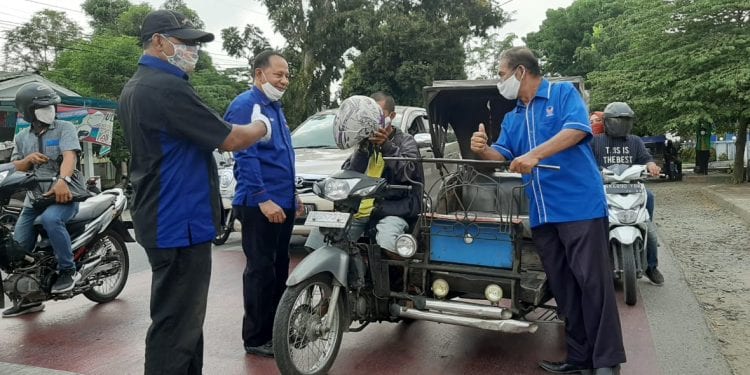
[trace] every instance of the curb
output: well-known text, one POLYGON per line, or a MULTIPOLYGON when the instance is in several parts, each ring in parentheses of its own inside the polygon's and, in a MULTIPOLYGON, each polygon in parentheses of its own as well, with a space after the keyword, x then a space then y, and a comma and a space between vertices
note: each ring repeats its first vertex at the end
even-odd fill
POLYGON ((746 224, 750 225, 750 210, 745 209, 738 206, 727 199, 719 192, 715 190, 718 185, 713 185, 701 189, 704 195, 705 196, 711 199, 716 203, 723 208, 728 210, 738 215, 742 219, 746 222, 746 224))

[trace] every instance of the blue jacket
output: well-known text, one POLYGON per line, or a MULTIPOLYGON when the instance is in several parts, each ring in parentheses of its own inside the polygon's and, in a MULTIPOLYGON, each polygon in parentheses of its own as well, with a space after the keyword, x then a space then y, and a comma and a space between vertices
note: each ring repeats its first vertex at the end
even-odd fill
POLYGON ((260 142, 242 151, 235 152, 234 176, 237 182, 233 205, 253 207, 257 207, 260 203, 271 200, 284 209, 295 209, 295 183, 294 152, 291 140, 291 136, 285 116, 279 102, 271 102, 265 94, 257 87, 253 88, 237 96, 230 105, 224 117, 227 122, 240 125, 250 123, 252 111, 255 104, 260 104, 262 113, 271 120, 272 130, 272 138, 267 142, 260 142))
POLYGON ((572 84, 565 82, 552 84, 544 78, 528 107, 519 99, 516 108, 506 114, 501 125, 500 137, 492 147, 499 152, 508 160, 521 156, 552 138, 564 129, 573 129, 587 133, 586 138, 574 146, 544 160, 545 164, 561 166, 560 172, 541 169, 534 170, 532 175, 523 175, 524 183, 528 183, 526 190, 530 199, 530 220, 532 228, 545 224, 590 220, 607 216, 607 206, 600 174, 589 142, 592 136, 586 105, 578 92, 572 84))

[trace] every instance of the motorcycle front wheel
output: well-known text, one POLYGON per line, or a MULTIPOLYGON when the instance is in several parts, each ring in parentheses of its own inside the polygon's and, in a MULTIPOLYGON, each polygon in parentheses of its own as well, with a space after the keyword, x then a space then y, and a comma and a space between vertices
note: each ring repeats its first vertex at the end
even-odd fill
POLYGON ((635 250, 632 244, 626 245, 622 243, 621 248, 623 272, 623 291, 626 305, 635 305, 637 301, 637 275, 635 255, 635 250))
POLYGON ((95 284, 91 289, 83 293, 85 297, 94 302, 101 303, 109 302, 115 299, 123 290, 128 278, 129 270, 129 257, 126 246, 124 242, 117 233, 110 231, 106 231, 93 241, 87 256, 102 256, 102 265, 110 265, 111 269, 100 272, 93 275, 88 278, 89 282, 95 284))
POLYGON ((287 288, 280 301, 274 321, 273 338, 273 345, 276 363, 282 374, 309 375, 325 374, 332 366, 341 345, 343 331, 346 326, 342 291, 335 306, 329 305, 333 289, 331 276, 319 274, 297 285, 287 288), (326 322, 331 321, 330 330, 325 328, 326 322))

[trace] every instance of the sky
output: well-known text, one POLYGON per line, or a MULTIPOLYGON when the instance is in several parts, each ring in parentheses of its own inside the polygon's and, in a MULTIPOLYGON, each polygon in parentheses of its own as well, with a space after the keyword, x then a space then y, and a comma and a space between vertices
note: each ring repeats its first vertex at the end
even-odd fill
MULTIPOLYGON (((244 66, 244 60, 231 59, 221 48, 220 30, 233 25, 241 29, 248 23, 258 26, 270 41, 273 48, 281 48, 284 41, 282 37, 273 31, 273 27, 267 16, 266 8, 257 0, 185 0, 186 4, 197 12, 206 25, 206 31, 212 32, 217 38, 206 46, 206 50, 211 54, 215 65, 221 68, 244 66)), ((0 32, 13 28, 29 20, 32 14, 45 8, 65 12, 69 18, 75 21, 84 28, 84 33, 90 33, 91 29, 87 19, 80 6, 83 0, 0 0, 0 32)), ((521 36, 538 29, 545 17, 546 10, 550 8, 568 7, 574 0, 499 0, 506 11, 513 12, 513 21, 501 29, 502 34, 512 33, 521 36)), ((162 4, 164 0, 145 0, 156 9, 162 4)), ((144 2, 144 0, 130 0, 134 3, 144 2)), ((0 48, 5 41, 0 39, 0 48)), ((519 39, 516 44, 523 44, 519 39)))

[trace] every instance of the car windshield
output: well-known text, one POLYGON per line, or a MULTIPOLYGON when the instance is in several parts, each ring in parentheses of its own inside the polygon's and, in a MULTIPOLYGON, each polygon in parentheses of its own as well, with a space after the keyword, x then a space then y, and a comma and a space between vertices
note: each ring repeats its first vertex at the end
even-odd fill
POLYGON ((337 148, 333 134, 333 122, 335 117, 335 113, 324 113, 314 115, 310 117, 297 128, 292 134, 292 143, 294 148, 337 148))

